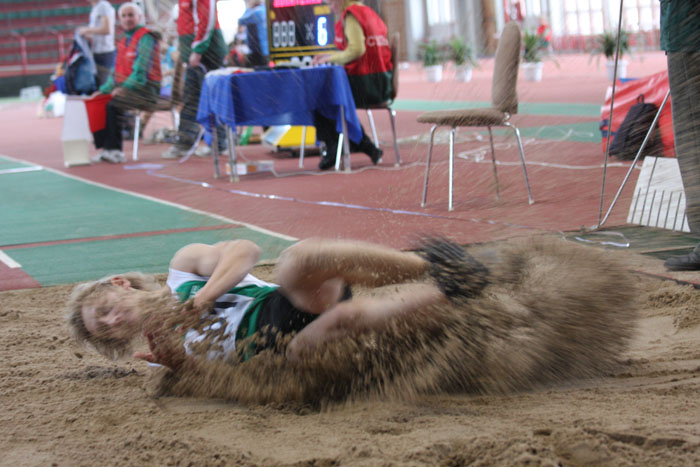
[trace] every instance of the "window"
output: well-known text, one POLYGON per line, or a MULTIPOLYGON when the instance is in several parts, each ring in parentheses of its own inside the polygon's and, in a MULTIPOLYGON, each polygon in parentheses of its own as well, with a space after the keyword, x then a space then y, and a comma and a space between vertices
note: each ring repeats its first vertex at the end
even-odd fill
POLYGON ((428 24, 431 26, 437 24, 448 23, 452 23, 452 7, 451 0, 429 0, 426 2, 427 10, 428 24))

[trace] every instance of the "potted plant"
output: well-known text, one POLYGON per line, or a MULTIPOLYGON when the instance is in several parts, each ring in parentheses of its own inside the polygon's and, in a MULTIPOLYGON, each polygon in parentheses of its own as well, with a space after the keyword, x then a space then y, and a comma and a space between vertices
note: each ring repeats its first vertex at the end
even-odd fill
POLYGON ((456 81, 467 82, 471 81, 472 73, 472 68, 476 66, 476 60, 470 45, 465 42, 461 37, 453 37, 449 44, 451 51, 451 57, 455 67, 455 77, 456 81))
MULTIPOLYGON (((602 54, 606 57, 606 66, 608 78, 612 80, 614 76, 615 66, 615 53, 617 46, 617 34, 607 31, 596 37, 596 45, 591 53, 598 56, 602 54)), ((618 61, 617 78, 625 78, 627 74, 627 61, 623 58, 625 54, 629 54, 630 49, 629 34, 623 29, 620 34, 620 45, 618 61)))
POLYGON ((420 49, 424 68, 426 72, 426 77, 429 82, 438 82, 442 80, 443 63, 445 60, 444 46, 440 44, 434 39, 423 42, 419 47, 420 49))
POLYGON ((541 36, 533 32, 525 31, 523 37, 524 52, 523 53, 523 62, 522 66, 525 79, 529 81, 541 81, 542 77, 542 69, 543 65, 542 61, 543 53, 546 47, 541 36))

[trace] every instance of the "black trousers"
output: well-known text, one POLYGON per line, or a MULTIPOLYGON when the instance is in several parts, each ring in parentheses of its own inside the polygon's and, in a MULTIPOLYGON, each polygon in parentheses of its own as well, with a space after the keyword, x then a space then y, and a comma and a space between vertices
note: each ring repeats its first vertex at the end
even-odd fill
MULTIPOLYGON (((185 73, 183 97, 183 106, 180 117, 180 121, 178 135, 178 147, 185 149, 191 147, 199 133, 200 126, 196 121, 196 117, 198 109, 201 90, 203 83, 205 74, 209 71, 222 67, 223 63, 223 57, 208 51, 202 55, 200 66, 196 67, 188 66, 185 73)), ((216 127, 219 150, 226 149, 226 134, 223 126, 216 127)))
POLYGON ((149 91, 136 92, 123 88, 124 95, 115 96, 107 103, 106 110, 106 127, 102 130, 93 133, 95 147, 100 149, 115 150, 122 150, 123 140, 123 136, 122 132, 127 110, 134 109, 145 108, 156 103, 156 97, 154 93, 149 91))
POLYGON ((700 109, 698 105, 700 98, 700 52, 669 52, 667 56, 669 81, 672 103, 672 110, 676 156, 680 170, 686 197, 686 213, 690 229, 694 233, 700 232, 700 109))

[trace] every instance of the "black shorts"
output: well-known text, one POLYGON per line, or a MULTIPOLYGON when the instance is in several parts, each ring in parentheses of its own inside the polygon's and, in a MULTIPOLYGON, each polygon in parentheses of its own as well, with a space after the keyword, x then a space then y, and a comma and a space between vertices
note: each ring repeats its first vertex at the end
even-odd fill
MULTIPOLYGON (((255 349, 256 353, 269 348, 279 351, 283 350, 277 344, 278 338, 301 331, 305 327, 319 316, 318 314, 308 313, 297 308, 277 289, 270 294, 263 304, 258 315, 256 328, 258 329, 260 339, 256 339, 255 349)), ((348 300, 353 297, 350 287, 347 285, 340 301, 348 300)))

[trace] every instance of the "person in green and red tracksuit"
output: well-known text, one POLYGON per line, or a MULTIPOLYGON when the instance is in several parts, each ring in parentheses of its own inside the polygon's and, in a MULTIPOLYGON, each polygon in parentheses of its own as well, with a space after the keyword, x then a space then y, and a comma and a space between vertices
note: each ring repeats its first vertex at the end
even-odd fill
MULTIPOLYGON (((218 23, 216 7, 216 0, 179 0, 178 9, 177 26, 180 58, 187 66, 184 80, 183 103, 178 132, 178 142, 162 155, 165 159, 174 159, 184 156, 195 141, 199 132, 199 126, 196 119, 201 89, 206 72, 222 67, 228 48, 225 42, 218 23)), ((225 148, 226 137, 223 127, 217 127, 217 133, 220 151, 225 148)))

